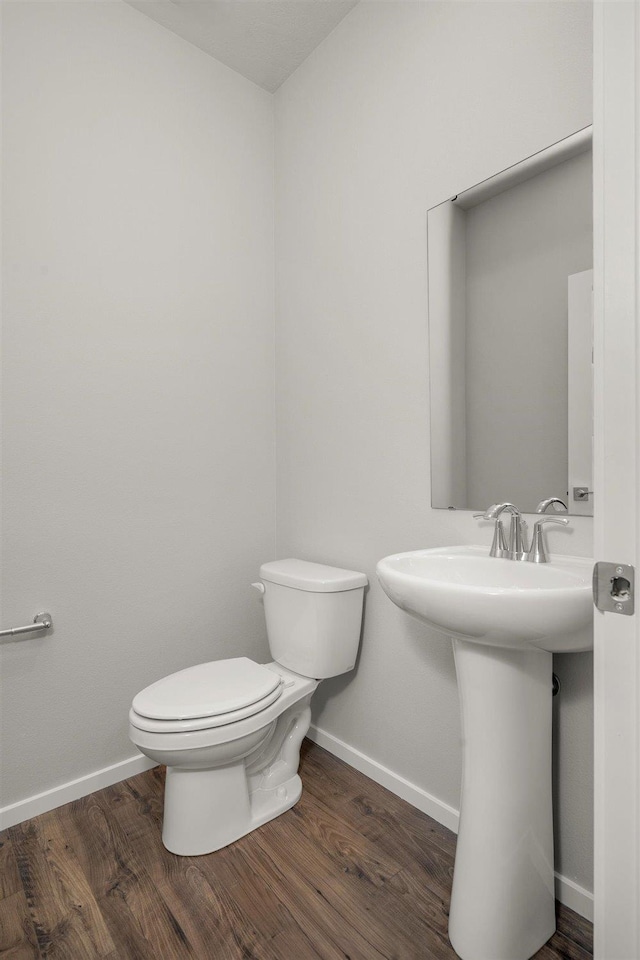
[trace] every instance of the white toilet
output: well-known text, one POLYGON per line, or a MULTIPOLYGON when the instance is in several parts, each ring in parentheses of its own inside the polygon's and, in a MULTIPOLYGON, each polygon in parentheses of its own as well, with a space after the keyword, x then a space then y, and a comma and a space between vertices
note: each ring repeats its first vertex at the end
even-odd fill
POLYGON ((135 697, 129 715, 129 737, 142 753, 167 767, 162 843, 173 853, 189 856, 209 853, 226 846, 292 807, 301 796, 302 784, 298 773, 300 745, 310 725, 310 699, 320 680, 353 670, 359 645, 364 589, 368 581, 364 574, 294 559, 265 563, 260 569, 260 582, 253 585, 263 593, 268 637, 273 662, 262 666, 247 658, 214 661, 182 670, 148 686, 135 697))

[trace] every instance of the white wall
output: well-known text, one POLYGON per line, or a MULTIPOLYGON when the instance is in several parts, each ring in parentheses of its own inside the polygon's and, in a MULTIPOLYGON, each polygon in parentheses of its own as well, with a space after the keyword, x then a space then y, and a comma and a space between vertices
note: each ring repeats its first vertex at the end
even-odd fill
MULTIPOLYGON (((456 543, 489 542, 490 532, 465 513, 430 509, 426 259, 426 210, 437 203, 591 122, 591 9, 584 3, 379 3, 360 3, 276 94, 276 253, 278 473, 278 556, 293 555, 366 571, 370 578, 361 655, 356 674, 323 683, 314 699, 318 725, 455 807, 458 803, 461 756, 456 683, 450 643, 402 613, 387 600, 374 579, 375 561, 394 551, 456 543)), ((563 687, 557 724, 558 869, 589 888, 591 881, 591 657, 582 653, 556 659, 563 687)), ((591 520, 574 517, 571 531, 549 531, 550 550, 587 555, 591 552, 591 520)))
POLYGON ((2 803, 10 803, 135 754, 127 736, 127 712, 135 691, 164 674, 203 660, 236 655, 267 656, 262 611, 248 587, 261 562, 274 556, 273 273, 273 129, 271 96, 131 8, 119 3, 3 3, 4 23, 4 582, 3 627, 27 623, 40 608, 50 609, 56 624, 52 636, 11 644, 2 649, 2 803))

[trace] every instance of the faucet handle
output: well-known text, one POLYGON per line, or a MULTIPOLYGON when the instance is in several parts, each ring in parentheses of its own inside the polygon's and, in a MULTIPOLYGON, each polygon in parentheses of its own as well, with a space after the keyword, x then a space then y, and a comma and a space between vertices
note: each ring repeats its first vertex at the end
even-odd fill
POLYGON ((495 519, 494 534, 489 556, 491 557, 500 558, 506 558, 508 555, 508 548, 505 535, 503 523, 500 519, 495 519))
POLYGON ((541 563, 548 562, 548 556, 545 548, 542 528, 545 523, 553 523, 560 524, 565 526, 569 524, 569 519, 551 516, 544 516, 535 522, 533 532, 531 547, 525 558, 528 562, 541 563))
MULTIPOLYGON (((508 550, 503 523, 498 517, 494 522, 494 532, 492 544, 490 549, 489 556, 495 558, 504 558, 508 556, 508 550)), ((475 519, 492 519, 481 513, 473 515, 475 519)))

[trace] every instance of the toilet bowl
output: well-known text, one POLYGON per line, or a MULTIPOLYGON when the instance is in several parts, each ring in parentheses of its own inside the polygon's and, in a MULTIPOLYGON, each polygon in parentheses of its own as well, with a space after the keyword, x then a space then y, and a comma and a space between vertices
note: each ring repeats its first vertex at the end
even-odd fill
POLYGON ((297 559, 263 564, 258 585, 264 596, 267 631, 274 662, 262 665, 244 657, 209 662, 182 670, 150 685, 135 697, 129 715, 129 737, 143 754, 167 767, 162 842, 173 853, 188 856, 210 853, 229 844, 294 806, 303 788, 298 772, 300 747, 311 720, 310 700, 321 679, 349 671, 355 665, 360 633, 365 575, 297 559))
MULTIPOLYGON (((262 666, 241 658, 201 665, 210 680, 214 680, 214 668, 232 665, 253 667, 271 674, 277 682, 275 700, 268 696, 266 706, 260 700, 244 708, 245 718, 232 719, 241 709, 213 716, 172 720, 149 718, 137 712, 135 699, 130 712, 130 738, 145 755, 167 767, 163 843, 171 852, 183 855, 204 854, 222 848, 291 807, 301 795, 301 783, 298 775, 299 749, 310 723, 310 699, 319 682, 293 674, 274 663, 262 666)), ((194 675, 199 667, 180 673, 194 675)))

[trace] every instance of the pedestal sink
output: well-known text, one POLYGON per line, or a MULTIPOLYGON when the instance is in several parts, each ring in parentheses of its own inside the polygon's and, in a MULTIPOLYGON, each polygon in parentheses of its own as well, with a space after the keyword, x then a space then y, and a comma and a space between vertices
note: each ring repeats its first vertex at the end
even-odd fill
POLYGON ((460 696, 463 744, 463 770, 460 820, 448 930, 452 945, 462 960, 528 960, 552 935, 555 929, 551 761, 552 684, 552 652, 583 651, 592 648, 591 559, 560 556, 541 564, 488 557, 488 547, 464 546, 396 554, 378 562, 377 576, 386 594, 397 606, 452 638, 460 696))

